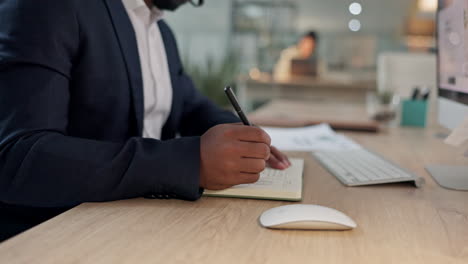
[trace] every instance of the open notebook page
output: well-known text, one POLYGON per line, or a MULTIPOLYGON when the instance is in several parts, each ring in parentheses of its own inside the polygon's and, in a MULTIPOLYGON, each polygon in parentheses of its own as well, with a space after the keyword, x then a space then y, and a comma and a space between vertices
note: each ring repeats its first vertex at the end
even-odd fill
POLYGON ((300 159, 290 159, 292 166, 283 171, 269 168, 265 169, 260 175, 260 179, 255 183, 238 185, 225 190, 217 191, 213 191, 205 190, 204 195, 207 196, 220 196, 233 197, 246 198, 261 199, 282 200, 298 201, 302 199, 302 179, 304 163, 304 160, 300 159))

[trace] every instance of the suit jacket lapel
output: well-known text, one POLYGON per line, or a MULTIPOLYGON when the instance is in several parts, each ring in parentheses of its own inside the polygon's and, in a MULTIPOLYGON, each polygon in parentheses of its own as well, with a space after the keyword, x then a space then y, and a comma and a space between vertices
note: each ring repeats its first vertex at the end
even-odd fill
POLYGON ((136 117, 137 135, 141 137, 143 126, 144 111, 143 90, 143 85, 141 67, 136 37, 133 27, 121 0, 105 0, 116 34, 117 35, 123 57, 126 64, 127 71, 129 78, 129 85, 132 91, 133 104, 136 117))

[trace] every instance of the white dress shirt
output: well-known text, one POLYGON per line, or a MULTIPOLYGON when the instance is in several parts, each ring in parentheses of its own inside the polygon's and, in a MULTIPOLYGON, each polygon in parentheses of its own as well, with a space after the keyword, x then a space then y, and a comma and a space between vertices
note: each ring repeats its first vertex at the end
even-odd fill
POLYGON ((162 129, 171 111, 173 94, 165 47, 163 41, 157 22, 162 18, 163 12, 155 7, 150 10, 143 0, 122 0, 136 34, 142 74, 144 95, 144 114, 143 137, 150 138, 160 139, 162 129))

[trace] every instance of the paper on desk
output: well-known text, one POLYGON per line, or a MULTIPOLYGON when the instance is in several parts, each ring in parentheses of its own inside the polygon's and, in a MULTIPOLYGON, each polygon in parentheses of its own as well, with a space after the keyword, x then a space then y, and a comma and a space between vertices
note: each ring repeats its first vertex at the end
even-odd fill
POLYGON ((337 151, 359 149, 362 147, 350 139, 333 131, 329 125, 325 124, 298 128, 282 128, 262 127, 270 136, 272 140, 272 145, 283 151, 316 151, 320 150, 337 151))
POLYGON ((467 139, 468 141, 468 117, 466 117, 462 124, 457 127, 445 140, 444 142, 450 145, 455 146, 459 146, 463 144, 467 139))

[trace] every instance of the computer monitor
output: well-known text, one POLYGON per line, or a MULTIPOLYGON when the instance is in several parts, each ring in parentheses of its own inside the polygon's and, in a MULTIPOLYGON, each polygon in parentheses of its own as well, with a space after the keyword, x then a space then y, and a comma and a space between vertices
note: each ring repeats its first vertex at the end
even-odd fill
MULTIPOLYGON (((438 104, 438 119, 440 124, 452 130, 461 123, 468 114, 468 0, 438 0, 437 22, 438 70, 438 89, 439 93, 438 104)), ((468 166, 455 166, 431 165, 426 168, 437 182, 442 186, 453 189, 468 190, 468 166)))
POLYGON ((461 123, 464 117, 468 115, 468 1, 464 0, 439 0, 437 40, 438 46, 438 68, 439 108, 438 121, 444 126, 452 130, 461 123))

